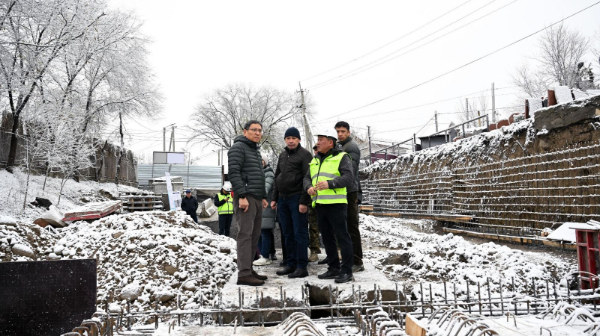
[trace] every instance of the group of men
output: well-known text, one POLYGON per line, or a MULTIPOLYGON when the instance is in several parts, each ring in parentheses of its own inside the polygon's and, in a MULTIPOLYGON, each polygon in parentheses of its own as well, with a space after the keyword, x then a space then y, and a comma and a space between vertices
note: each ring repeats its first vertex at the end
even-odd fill
MULTIPOLYGON (((300 132, 294 127, 288 128, 284 135, 285 149, 279 156, 275 173, 275 180, 270 205, 265 194, 265 179, 259 145, 263 133, 262 124, 256 120, 252 120, 244 125, 243 135, 236 137, 228 153, 229 180, 233 190, 233 212, 239 228, 237 244, 238 285, 261 286, 268 280, 266 276, 258 274, 253 268, 254 253, 261 233, 262 210, 269 206, 278 212, 286 252, 283 267, 275 274, 292 278, 308 277, 309 211, 313 210, 326 253, 326 258, 320 262, 328 265, 327 271, 317 276, 321 279, 334 279, 338 283, 352 281, 354 272, 364 271, 358 217, 359 188, 358 169, 360 158, 360 151, 356 142, 352 139, 349 123, 341 121, 329 130, 319 133, 314 155, 300 145, 300 132), (338 248, 341 255, 341 262, 338 255, 338 248)), ((318 248, 318 237, 314 237, 317 230, 311 227, 311 260, 315 259, 318 248)))

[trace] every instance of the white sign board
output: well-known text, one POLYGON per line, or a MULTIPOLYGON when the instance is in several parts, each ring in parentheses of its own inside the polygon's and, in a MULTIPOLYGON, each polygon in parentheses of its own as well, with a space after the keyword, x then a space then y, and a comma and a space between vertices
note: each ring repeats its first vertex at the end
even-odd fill
POLYGON ((167 193, 169 201, 169 209, 172 210, 179 210, 181 206, 181 196, 179 192, 173 192, 171 180, 169 172, 165 172, 166 188, 167 186, 167 193))
POLYGON ((185 153, 183 152, 159 152, 155 151, 154 153, 153 151, 153 164, 184 164, 185 162, 185 153))

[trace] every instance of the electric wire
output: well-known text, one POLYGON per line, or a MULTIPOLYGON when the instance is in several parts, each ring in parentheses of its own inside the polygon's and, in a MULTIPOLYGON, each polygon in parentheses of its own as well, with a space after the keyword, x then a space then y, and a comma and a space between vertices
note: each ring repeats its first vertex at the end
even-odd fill
POLYGON ((468 0, 463 3, 447 12, 441 15, 419 27, 386 44, 379 47, 350 61, 338 66, 307 78, 301 80, 301 81, 306 81, 338 69, 344 66, 354 62, 382 49, 387 46, 396 42, 408 36, 421 29, 443 17, 451 13, 466 4, 473 0, 468 0))
POLYGON ((353 76, 376 67, 384 64, 401 56, 405 55, 423 47, 459 30, 501 10, 510 5, 518 1, 519 0, 515 0, 497 9, 478 18, 444 34, 435 38, 416 47, 386 60, 384 59, 393 55, 407 48, 420 42, 424 39, 429 37, 460 21, 494 2, 494 0, 485 5, 457 20, 427 35, 422 38, 407 45, 360 67, 320 83, 307 87, 307 89, 314 90, 353 76), (378 64, 374 64, 382 60, 385 60, 378 64))
POLYGON ((407 92, 413 90, 426 84, 448 75, 468 66, 477 62, 514 45, 543 31, 556 25, 599 4, 599 1, 582 9, 564 18, 544 27, 517 40, 482 56, 453 69, 418 84, 412 86, 408 88, 385 97, 354 109, 341 113, 335 116, 336 117, 349 113, 360 110, 364 108, 381 102, 407 92))

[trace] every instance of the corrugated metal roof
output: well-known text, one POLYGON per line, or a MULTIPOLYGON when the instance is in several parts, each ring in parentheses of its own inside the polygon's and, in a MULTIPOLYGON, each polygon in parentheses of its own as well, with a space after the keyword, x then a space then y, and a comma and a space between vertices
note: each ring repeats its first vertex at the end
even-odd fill
POLYGON ((142 186, 148 185, 148 180, 154 177, 160 177, 165 175, 164 173, 168 171, 174 176, 179 176, 183 177, 184 185, 187 188, 192 188, 214 190, 218 190, 222 187, 221 180, 221 166, 198 166, 190 165, 188 174, 188 165, 183 165, 155 164, 154 169, 152 164, 138 164, 138 184, 142 186))

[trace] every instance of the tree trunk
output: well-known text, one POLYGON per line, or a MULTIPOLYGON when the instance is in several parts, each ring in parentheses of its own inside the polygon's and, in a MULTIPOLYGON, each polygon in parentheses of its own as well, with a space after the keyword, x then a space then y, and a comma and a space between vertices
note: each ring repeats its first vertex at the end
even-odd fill
POLYGON ((19 114, 13 114, 13 124, 11 129, 10 146, 8 158, 6 166, 8 171, 12 173, 12 167, 14 167, 16 159, 18 144, 18 139, 17 134, 19 126, 19 114))

